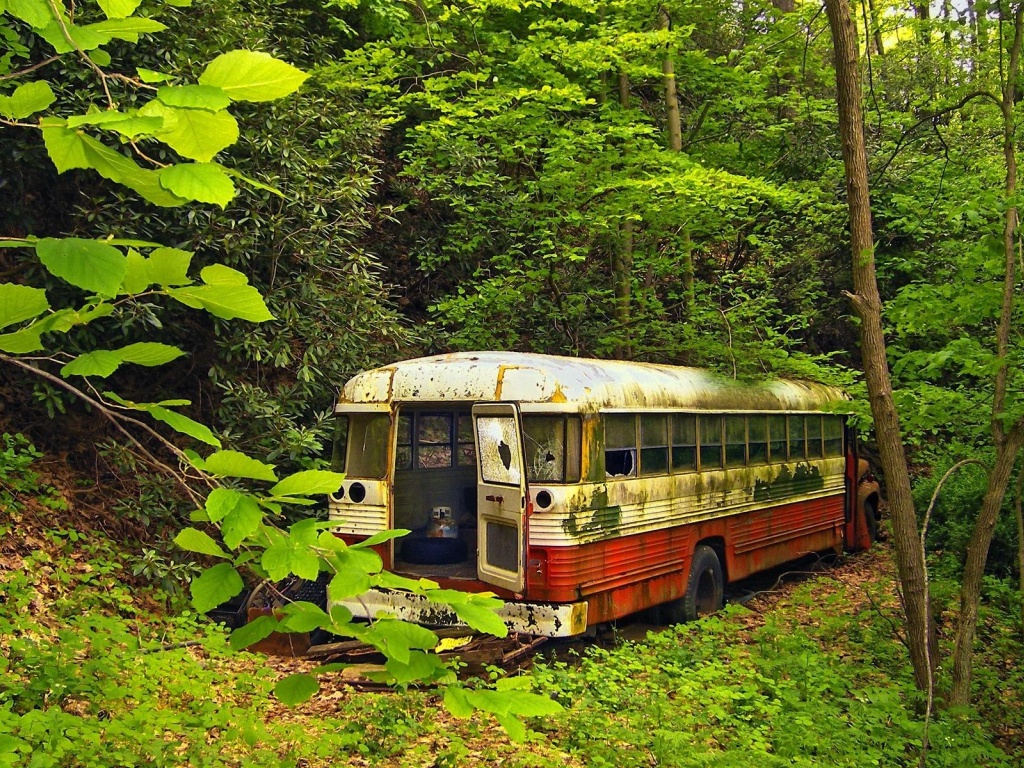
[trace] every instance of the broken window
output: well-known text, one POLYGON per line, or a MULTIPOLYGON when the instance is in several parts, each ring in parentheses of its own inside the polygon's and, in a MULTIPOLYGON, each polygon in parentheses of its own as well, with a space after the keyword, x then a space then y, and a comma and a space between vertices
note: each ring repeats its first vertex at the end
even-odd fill
POLYGON ((523 423, 527 476, 531 482, 548 482, 553 483, 578 482, 580 475, 580 447, 581 423, 579 417, 551 416, 524 416, 523 423))
POLYGON ((637 471, 637 446, 636 419, 634 415, 611 414, 604 416, 605 430, 605 468, 607 477, 628 477, 635 476, 637 471))
POLYGON ((491 483, 515 486, 519 486, 522 478, 522 460, 515 417, 510 416, 478 416, 477 421, 477 428, 479 439, 481 477, 485 483, 491 483))

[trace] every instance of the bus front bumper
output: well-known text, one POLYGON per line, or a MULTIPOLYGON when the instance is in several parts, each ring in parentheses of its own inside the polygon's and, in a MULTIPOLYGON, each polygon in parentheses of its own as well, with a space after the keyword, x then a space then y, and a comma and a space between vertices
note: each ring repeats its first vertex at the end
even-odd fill
MULTIPOLYGON (((374 618, 382 614, 387 614, 406 621, 431 627, 456 627, 465 625, 454 612, 445 606, 431 602, 421 595, 385 590, 374 589, 355 598, 338 601, 332 605, 342 605, 358 618, 374 618)), ((571 637, 584 633, 587 627, 587 602, 554 603, 506 602, 498 612, 511 632, 548 637, 571 637)))

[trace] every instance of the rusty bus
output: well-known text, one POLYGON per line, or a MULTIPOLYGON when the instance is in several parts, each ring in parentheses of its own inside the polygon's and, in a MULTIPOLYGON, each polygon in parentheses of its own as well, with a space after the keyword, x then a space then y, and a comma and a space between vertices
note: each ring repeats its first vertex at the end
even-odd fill
MULTIPOLYGON (((412 530, 408 536, 376 547, 388 569, 466 591, 490 591, 507 601, 502 615, 511 629, 535 635, 569 636, 649 607, 661 606, 668 622, 683 621, 719 608, 725 584, 814 551, 867 548, 875 536, 879 493, 841 412, 841 390, 796 380, 744 385, 695 368, 502 352, 454 353, 400 362, 358 374, 344 386, 336 407, 335 469, 347 473, 342 489, 330 499, 330 514, 349 543, 395 527, 412 530)), ((375 590, 343 603, 357 616, 371 617, 382 610, 424 624, 454 623, 454 617, 407 593, 375 590)))

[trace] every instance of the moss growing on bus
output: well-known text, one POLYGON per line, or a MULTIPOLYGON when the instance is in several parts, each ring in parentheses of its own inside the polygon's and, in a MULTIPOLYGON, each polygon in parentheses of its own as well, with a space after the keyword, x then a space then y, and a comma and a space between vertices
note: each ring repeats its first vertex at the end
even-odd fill
POLYGON ((607 487, 603 486, 595 491, 588 501, 583 493, 577 495, 568 504, 568 514, 562 525, 563 531, 574 538, 591 537, 599 539, 616 535, 621 524, 622 514, 620 505, 610 505, 607 487), (589 513, 590 517, 587 522, 580 524, 580 520, 589 513))
POLYGON ((810 464, 798 464, 792 473, 787 465, 783 465, 775 479, 770 482, 756 480, 754 488, 754 500, 758 502, 765 502, 808 493, 823 489, 825 482, 818 467, 810 464))

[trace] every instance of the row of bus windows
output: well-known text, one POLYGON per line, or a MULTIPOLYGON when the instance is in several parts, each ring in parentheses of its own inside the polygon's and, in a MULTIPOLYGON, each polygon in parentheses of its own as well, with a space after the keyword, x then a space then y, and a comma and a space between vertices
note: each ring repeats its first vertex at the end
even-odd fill
POLYGON ((766 415, 608 414, 604 416, 605 432, 605 468, 607 477, 623 477, 739 467, 789 461, 802 461, 844 455, 842 417, 826 415, 766 415))

